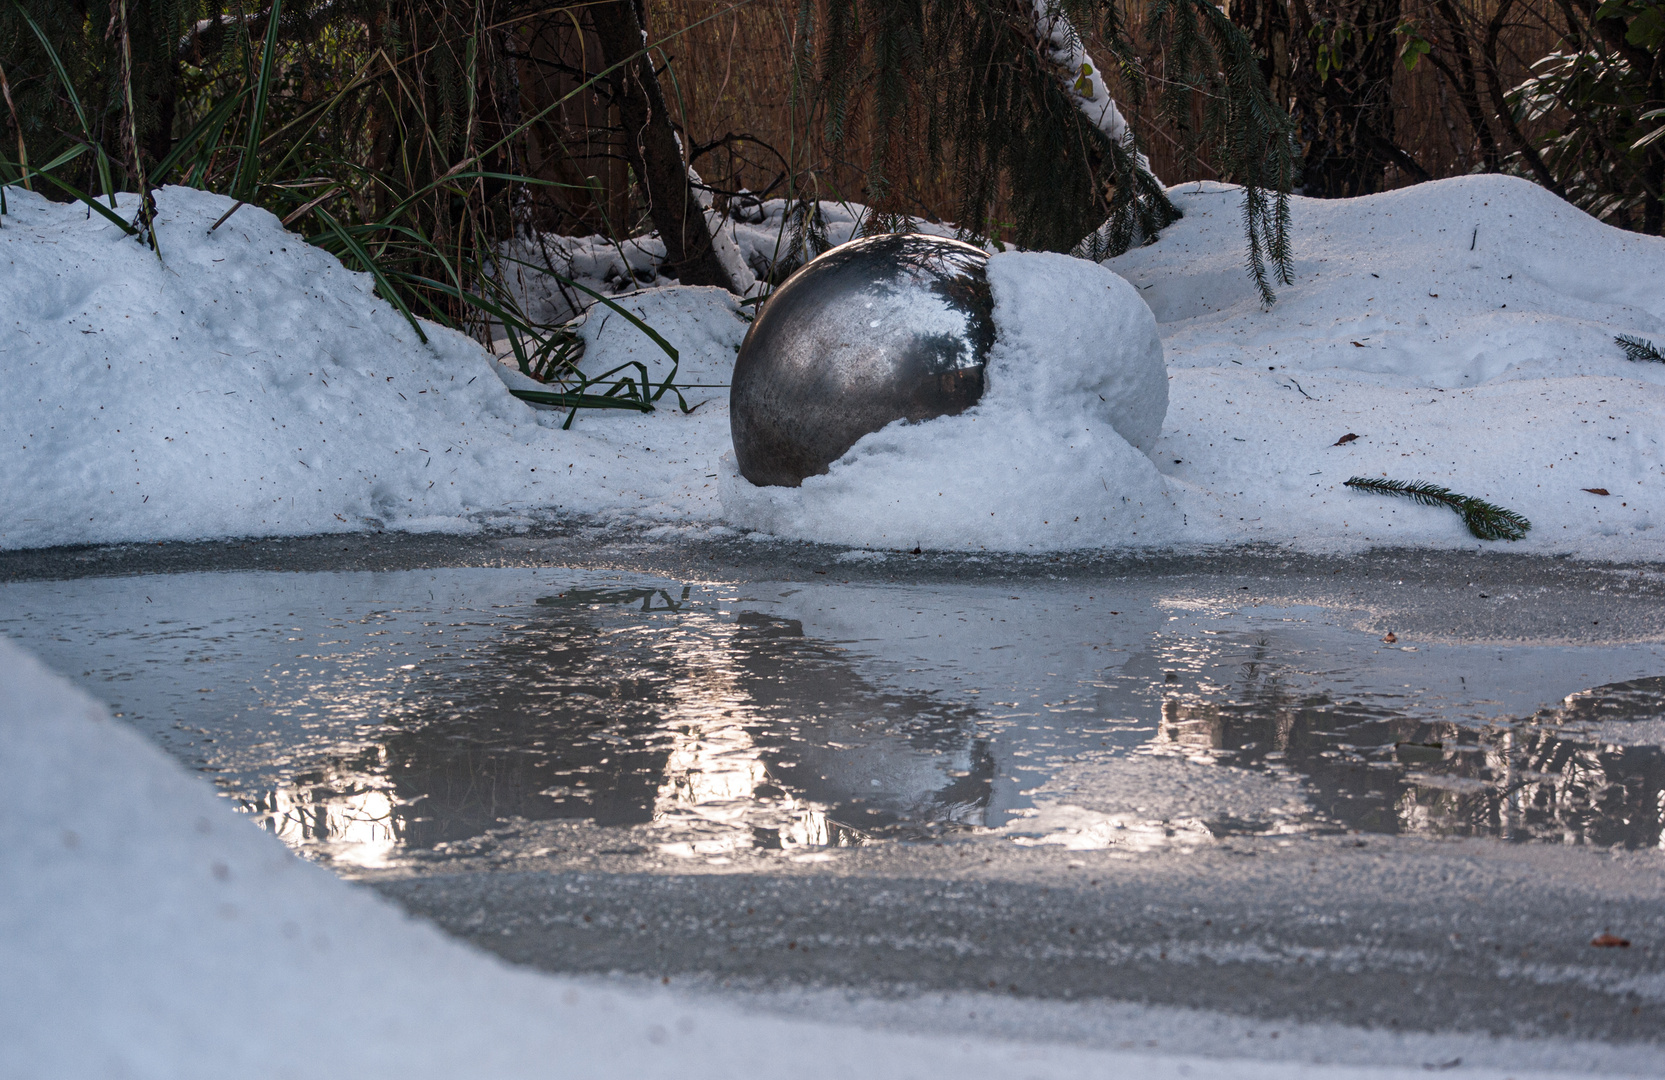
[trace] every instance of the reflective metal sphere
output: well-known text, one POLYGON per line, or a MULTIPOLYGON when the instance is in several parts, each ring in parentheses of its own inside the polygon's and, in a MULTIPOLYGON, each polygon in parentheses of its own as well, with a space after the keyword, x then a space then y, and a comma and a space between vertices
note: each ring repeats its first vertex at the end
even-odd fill
POLYGON ((802 267, 771 295, 741 345, 731 383, 731 431, 740 473, 756 485, 798 486, 806 476, 823 473, 862 437, 900 419, 919 421, 959 413, 977 402, 983 392, 986 357, 995 337, 985 252, 964 242, 917 234, 893 234, 862 239, 835 248, 802 267))

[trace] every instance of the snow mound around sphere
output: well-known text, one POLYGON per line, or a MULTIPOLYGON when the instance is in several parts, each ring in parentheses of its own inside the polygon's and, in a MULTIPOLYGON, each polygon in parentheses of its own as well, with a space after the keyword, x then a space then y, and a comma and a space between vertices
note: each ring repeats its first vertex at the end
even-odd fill
POLYGON ((988 265, 997 337, 989 357, 984 398, 965 413, 917 423, 898 421, 862 439, 824 475, 807 478, 799 488, 757 487, 740 477, 730 454, 722 463, 724 516, 736 525, 792 538, 869 547, 954 549, 1045 550, 1173 542, 1187 523, 1178 495, 1143 451, 1159 437, 1167 406, 1167 382, 1155 319, 1132 285, 1099 265, 1059 254, 1011 252, 992 256, 988 265))
POLYGON ((1079 410, 1084 421, 1100 415, 1135 448, 1148 453, 1161 433, 1169 401, 1163 346, 1153 314, 1136 289, 1119 276, 1089 262, 1062 254, 1012 252, 992 256, 987 269, 994 300, 997 340, 990 357, 990 398, 995 407, 1020 407, 1039 414, 1055 409, 1079 410))

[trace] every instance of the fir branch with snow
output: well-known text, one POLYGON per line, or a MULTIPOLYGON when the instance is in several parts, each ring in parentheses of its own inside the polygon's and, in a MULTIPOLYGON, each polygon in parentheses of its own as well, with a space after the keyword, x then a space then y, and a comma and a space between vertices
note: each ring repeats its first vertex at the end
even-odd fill
MULTIPOLYGON (((1209 145, 1219 176, 1243 186, 1248 268, 1263 302, 1271 303, 1273 282, 1292 282, 1287 196, 1296 174, 1293 124, 1269 92, 1245 33, 1207 0, 1160 0, 1150 8, 1143 50, 1137 48, 1119 6, 1079 0, 830 0, 816 43, 816 87, 829 142, 842 144, 855 103, 865 95, 874 136, 867 174, 870 202, 886 211, 906 132, 922 128, 924 152, 934 166, 951 168, 962 178, 957 220, 974 237, 992 232, 991 209, 1007 193, 1013 219, 1010 239, 1025 248, 1069 252, 1100 261, 1158 236, 1180 216, 1141 148, 1138 115, 1146 100, 1146 56, 1161 56, 1167 90, 1155 103, 1158 117, 1179 125, 1192 158, 1209 145), (1083 46, 1082 30, 1096 30, 1124 88, 1128 112, 1113 100, 1102 68, 1083 46), (1203 106, 1196 124, 1191 106, 1200 94, 1203 106)), ((811 7, 804 6, 799 30, 811 28, 811 7)))
POLYGON ((1276 297, 1272 284, 1293 285, 1293 251, 1290 241, 1289 193, 1298 179, 1299 169, 1295 127, 1290 115, 1271 97, 1260 62, 1249 39, 1224 11, 1205 0, 1156 0, 1149 12, 1149 35, 1162 44, 1169 77, 1161 101, 1162 113, 1186 138, 1186 153, 1194 163, 1201 146, 1212 145, 1221 177, 1243 186, 1242 218, 1247 241, 1246 268, 1257 286, 1263 306, 1270 307, 1276 297), (1202 124, 1192 123, 1200 96, 1202 124))

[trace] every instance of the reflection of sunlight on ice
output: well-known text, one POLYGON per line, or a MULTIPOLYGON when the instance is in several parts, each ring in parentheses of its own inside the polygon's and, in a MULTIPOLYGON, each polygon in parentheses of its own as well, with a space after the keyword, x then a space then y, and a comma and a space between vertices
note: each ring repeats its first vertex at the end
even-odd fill
POLYGON ((671 723, 672 745, 655 802, 653 822, 680 837, 657 845, 665 853, 685 857, 718 857, 759 846, 792 848, 833 846, 848 841, 822 811, 804 804, 773 783, 746 727, 732 717, 732 710, 689 710, 671 723))
POLYGON ((261 824, 298 852, 314 845, 327 849, 335 861, 365 868, 385 866, 399 844, 395 802, 386 792, 374 789, 337 793, 313 788, 276 789, 244 807, 257 815, 261 824))
POLYGON ((1145 819, 1131 815, 1101 813, 1065 803, 1049 802, 1034 808, 997 831, 1008 834, 1014 843, 1023 846, 1058 846, 1070 850, 1118 849, 1133 852, 1142 852, 1163 849, 1188 851, 1213 841, 1215 837, 1201 820, 1192 818, 1163 821, 1145 819))
POLYGON ((722 711, 706 708, 693 715, 678 716, 670 725, 672 744, 654 805, 653 823, 678 831, 691 830, 707 834, 695 839, 676 841, 659 845, 668 853, 689 856, 716 856, 753 846, 749 818, 754 806, 753 791, 767 782, 767 771, 743 726, 722 711))
POLYGON ((730 854, 760 846, 787 849, 850 844, 849 832, 829 821, 823 811, 800 801, 774 782, 744 721, 753 704, 738 685, 727 651, 702 645, 682 655, 688 673, 678 684, 679 703, 664 728, 670 736, 670 749, 654 804, 653 823, 677 837, 657 844, 665 854, 723 860, 730 854))

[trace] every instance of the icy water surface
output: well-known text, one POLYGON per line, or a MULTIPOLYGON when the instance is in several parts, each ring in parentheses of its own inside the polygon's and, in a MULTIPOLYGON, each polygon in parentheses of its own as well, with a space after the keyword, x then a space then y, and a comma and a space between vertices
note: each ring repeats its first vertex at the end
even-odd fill
POLYGON ((778 582, 727 584, 545 568, 301 574, 202 574, 15 584, 0 588, 0 627, 216 782, 242 808, 303 853, 346 867, 441 863, 459 856, 534 854, 552 823, 593 821, 618 849, 720 862, 743 850, 814 859, 819 848, 952 834, 994 842, 1136 849, 1197 844, 1232 835, 1352 830, 1639 847, 1661 846, 1665 804, 1665 650, 1651 643, 1592 647, 1383 640, 1344 613, 1184 595, 1153 581, 1025 582, 956 586, 778 582))

